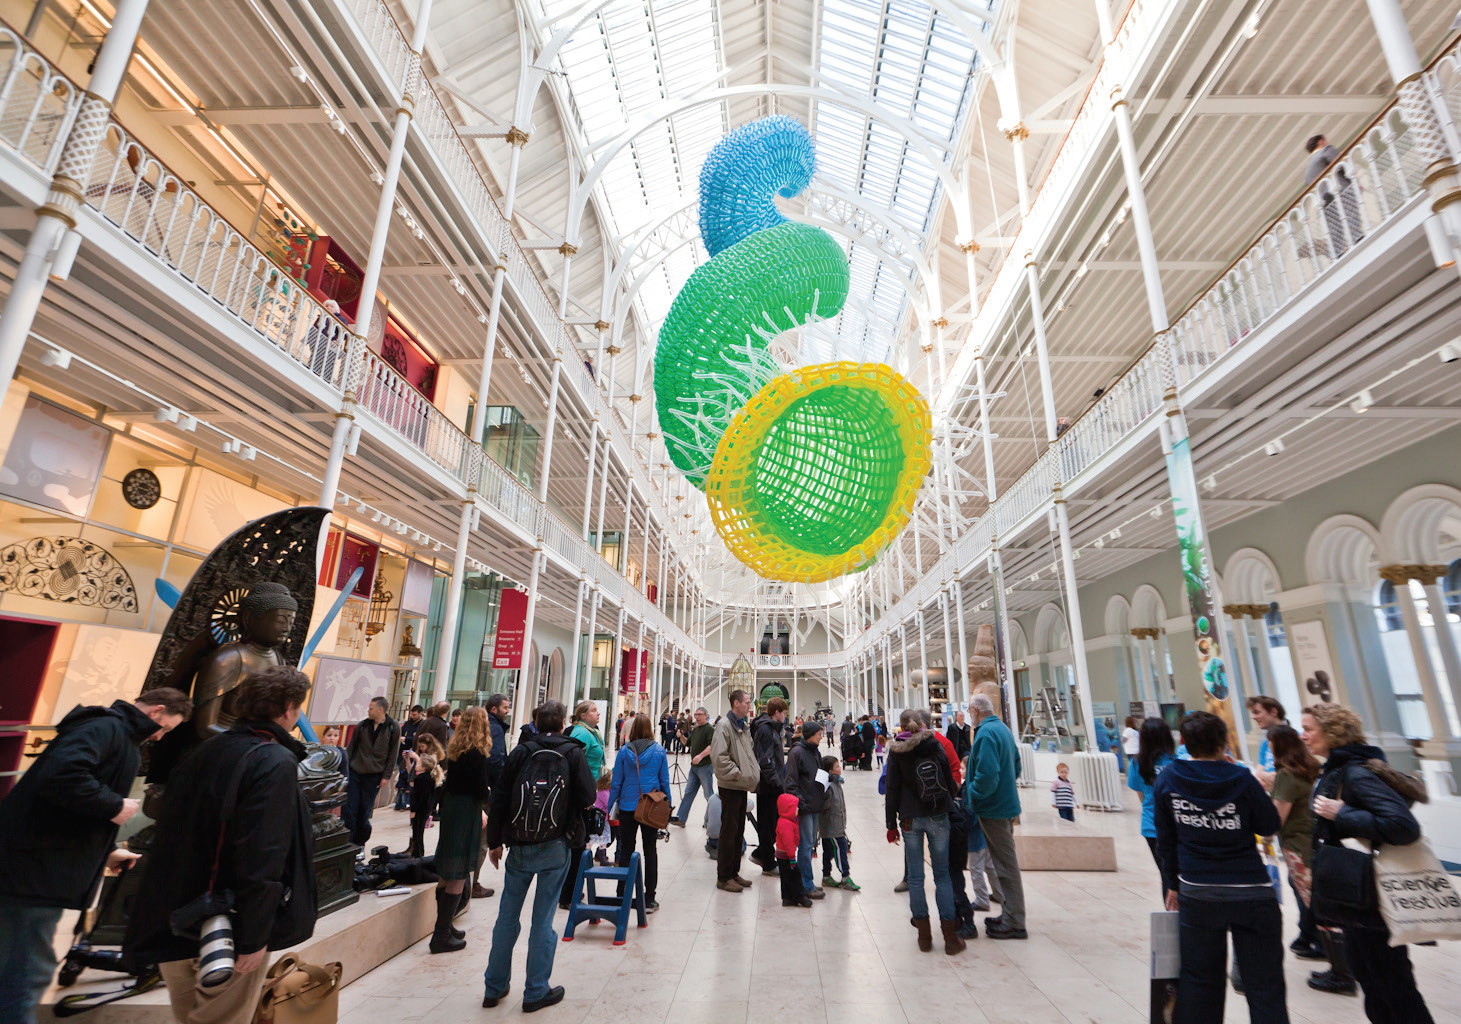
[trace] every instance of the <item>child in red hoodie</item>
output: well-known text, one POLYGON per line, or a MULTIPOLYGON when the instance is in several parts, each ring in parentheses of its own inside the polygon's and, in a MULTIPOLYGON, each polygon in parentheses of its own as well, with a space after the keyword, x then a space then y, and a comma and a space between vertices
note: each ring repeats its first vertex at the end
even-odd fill
POLYGON ((782 902, 783 907, 810 907, 813 903, 805 894, 796 860, 800 837, 800 829, 798 815, 798 799, 795 794, 783 793, 777 799, 778 819, 775 830, 775 849, 780 878, 782 902))

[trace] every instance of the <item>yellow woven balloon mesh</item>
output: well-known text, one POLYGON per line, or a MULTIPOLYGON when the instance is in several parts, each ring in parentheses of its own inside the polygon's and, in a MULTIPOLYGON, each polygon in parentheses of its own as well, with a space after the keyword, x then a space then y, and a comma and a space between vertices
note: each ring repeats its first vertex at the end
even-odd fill
POLYGON ((737 414, 717 449, 706 484, 706 494, 718 532, 738 559, 768 579, 815 582, 865 568, 904 526, 929 465, 929 414, 926 402, 908 382, 884 365, 841 362, 811 366, 772 380, 737 414))

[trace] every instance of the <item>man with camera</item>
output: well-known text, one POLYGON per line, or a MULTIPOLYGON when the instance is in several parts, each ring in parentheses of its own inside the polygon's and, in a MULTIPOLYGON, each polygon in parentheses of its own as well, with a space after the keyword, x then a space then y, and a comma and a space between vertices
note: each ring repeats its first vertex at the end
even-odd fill
POLYGON ((139 811, 140 801, 129 797, 140 763, 140 744, 158 738, 190 718, 193 705, 182 692, 168 687, 145 691, 135 702, 116 701, 109 707, 75 707, 59 723, 56 734, 0 805, 0 946, 0 1021, 34 1022, 34 1008, 55 971, 54 935, 64 910, 89 908, 103 869, 122 869, 134 862, 138 855, 114 848, 118 829, 139 811))
POLYGON ((159 963, 177 1022, 246 1023, 251 1020, 263 985, 268 951, 294 945, 312 936, 317 913, 310 809, 297 781, 297 766, 307 751, 292 735, 309 687, 308 677, 290 666, 277 666, 249 675, 236 689, 237 720, 230 729, 203 742, 171 775, 123 948, 134 960, 159 963), (231 929, 231 947, 218 938, 231 929))

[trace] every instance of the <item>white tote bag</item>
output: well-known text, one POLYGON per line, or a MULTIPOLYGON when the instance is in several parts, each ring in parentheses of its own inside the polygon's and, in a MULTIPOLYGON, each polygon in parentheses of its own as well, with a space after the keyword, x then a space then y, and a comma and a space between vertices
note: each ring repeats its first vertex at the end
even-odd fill
POLYGON ((1461 940, 1461 894, 1453 878, 1445 871, 1426 840, 1421 838, 1405 846, 1382 845, 1374 858, 1374 868, 1381 912, 1389 928, 1391 946, 1434 940, 1461 940))

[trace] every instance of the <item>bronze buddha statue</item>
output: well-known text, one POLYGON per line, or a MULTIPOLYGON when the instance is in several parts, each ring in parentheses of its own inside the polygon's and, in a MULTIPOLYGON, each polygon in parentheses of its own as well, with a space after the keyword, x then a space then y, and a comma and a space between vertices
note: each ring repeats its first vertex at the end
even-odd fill
POLYGON ((299 604, 284 585, 267 581, 255 584, 238 605, 237 614, 242 636, 239 640, 222 645, 200 659, 192 689, 192 697, 195 706, 193 721, 197 734, 204 738, 231 725, 236 716, 230 695, 242 680, 253 673, 287 663, 281 649, 290 636, 299 604))

